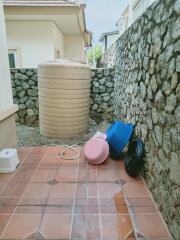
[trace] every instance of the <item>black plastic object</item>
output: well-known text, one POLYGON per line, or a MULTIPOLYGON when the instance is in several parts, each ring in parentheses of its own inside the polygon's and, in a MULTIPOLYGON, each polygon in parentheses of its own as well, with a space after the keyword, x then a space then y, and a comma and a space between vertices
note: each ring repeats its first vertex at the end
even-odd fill
POLYGON ((144 144, 142 140, 140 139, 133 139, 129 144, 128 150, 127 154, 125 158, 125 166, 126 172, 127 172, 129 176, 134 177, 138 177, 141 171, 143 164, 143 159, 145 151, 144 150, 144 144))

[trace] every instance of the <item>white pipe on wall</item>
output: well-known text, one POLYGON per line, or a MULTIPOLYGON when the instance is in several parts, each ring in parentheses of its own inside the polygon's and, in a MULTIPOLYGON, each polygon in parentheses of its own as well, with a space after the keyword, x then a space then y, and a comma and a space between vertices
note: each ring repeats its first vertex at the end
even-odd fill
POLYGON ((7 42, 5 25, 4 14, 2 0, 0 0, 0 112, 2 112, 11 107, 12 107, 13 103, 12 91, 11 84, 9 66, 8 55, 7 42))

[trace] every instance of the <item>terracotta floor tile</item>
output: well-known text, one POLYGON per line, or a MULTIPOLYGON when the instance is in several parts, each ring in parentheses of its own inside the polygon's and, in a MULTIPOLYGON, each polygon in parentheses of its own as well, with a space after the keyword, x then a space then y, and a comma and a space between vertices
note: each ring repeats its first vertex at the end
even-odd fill
POLYGON ((30 181, 31 182, 47 183, 49 181, 53 179, 56 173, 56 171, 54 170, 36 170, 34 173, 34 174, 30 181))
POLYGON ((88 161, 88 163, 87 170, 90 171, 88 170, 92 170, 96 171, 97 169, 97 165, 90 164, 88 161))
POLYGON ((40 163, 40 164, 37 169, 38 170, 56 170, 60 169, 61 165, 60 163, 42 163, 44 162, 40 163))
POLYGON ((52 206, 67 205, 65 206, 69 205, 69 206, 73 205, 74 199, 74 197, 49 197, 47 202, 48 206, 52 206))
POLYGON ((46 198, 48 195, 49 189, 50 187, 45 183, 30 183, 27 188, 23 196, 25 198, 34 198, 32 197, 41 198, 46 198))
POLYGON ((23 183, 28 183, 31 179, 34 173, 34 170, 25 169, 24 170, 21 166, 15 174, 10 181, 10 184, 14 184, 12 185, 23 183))
POLYGON ((80 183, 85 183, 87 180, 88 176, 88 172, 84 170, 80 170, 78 171, 77 182, 80 183))
POLYGON ((93 240, 100 239, 100 231, 99 216, 97 215, 75 215, 73 218, 73 223, 72 228, 71 239, 91 239, 93 240))
POLYGON ((43 216, 43 219, 41 224, 40 229, 45 236, 50 239, 68 239, 70 233, 71 219, 71 215, 66 215, 48 214, 47 216, 47 214, 43 216))
POLYGON ((116 168, 119 170, 125 170, 125 168, 124 161, 122 160, 117 160, 119 161, 115 161, 116 168))
MULTIPOLYGON (((128 176, 125 170, 123 161, 115 161, 109 158, 104 164, 97 166, 89 164, 84 156, 83 149, 79 147, 80 153, 79 159, 75 160, 64 160, 60 158, 59 154, 65 147, 41 147, 25 148, 18 150, 21 162, 16 172, 12 174, 0 175, 0 235, 4 229, 2 238, 5 239, 59 239, 70 239, 75 240, 80 239, 105 240, 135 240, 135 236, 133 230, 129 213, 130 213, 137 230, 141 234, 148 237, 148 239, 170 239, 170 238, 163 222, 159 216, 153 201, 142 179, 135 179, 128 176), (13 212, 15 212, 11 219, 10 217, 13 212), (71 226, 73 232, 70 234, 71 226)), ((71 156, 75 153, 68 151, 65 156, 71 156)))
POLYGON ((144 213, 157 213, 157 210, 155 206, 153 205, 131 205, 129 206, 128 207, 129 211, 131 214, 144 213))
POLYGON ((79 198, 75 199, 75 206, 74 210, 75 214, 97 214, 99 213, 99 209, 98 200, 97 198, 79 198))
POLYGON ((33 149, 29 155, 28 153, 28 155, 23 163, 24 164, 38 164, 41 160, 43 157, 44 153, 40 152, 38 153, 34 150, 33 149))
POLYGON ((21 170, 21 165, 13 175, 10 181, 8 182, 11 184, 21 183, 23 181, 21 181, 25 171, 22 169, 21 170))
POLYGON ((11 214, 13 213, 15 209, 18 204, 19 198, 0 198, 0 214, 11 214))
POLYGON ((139 178, 133 178, 128 175, 125 170, 120 170, 119 173, 122 184, 125 184, 130 182, 134 182, 138 180, 142 180, 139 178))
POLYGON ((41 161, 41 165, 42 163, 47 164, 58 164, 59 162, 59 166, 61 161, 61 160, 59 156, 60 155, 54 155, 50 154, 52 155, 44 155, 41 161))
POLYGON ((34 206, 28 205, 30 206, 18 206, 16 207, 15 214, 43 214, 45 210, 45 206, 44 205, 40 206, 34 206))
POLYGON ((71 239, 86 239, 86 232, 87 226, 86 219, 86 215, 74 215, 73 218, 73 222, 71 235, 71 239))
POLYGON ((153 205, 154 203, 151 198, 150 196, 146 197, 142 197, 138 196, 140 197, 127 197, 126 200, 127 198, 127 203, 130 205, 145 205, 143 204, 148 205, 153 205))
POLYGON ((98 198, 96 197, 88 197, 87 200, 87 205, 90 206, 94 206, 98 205, 98 198))
POLYGON ((127 214, 129 213, 124 197, 122 193, 121 192, 116 194, 115 194, 113 198, 100 198, 100 209, 101 213, 108 214, 108 213, 121 214, 127 214))
POLYGON ((83 198, 77 196, 75 199, 74 205, 86 206, 87 204, 87 197, 83 198))
POLYGON ((75 190, 75 183, 60 183, 56 185, 55 186, 50 188, 49 197, 52 198, 74 198, 75 190))
POLYGON ((47 146, 37 146, 33 147, 32 151, 35 153, 40 154, 41 153, 42 154, 46 153, 47 149, 47 146))
POLYGON ((87 181, 90 182, 97 182, 97 171, 95 170, 88 170, 87 175, 87 181))
POLYGON ((98 215, 87 215, 87 239, 91 239, 92 240, 96 239, 100 239, 100 223, 99 221, 100 219, 98 215))
POLYGON ((77 175, 78 173, 77 169, 69 170, 68 168, 66 169, 62 169, 58 170, 58 171, 55 177, 57 179, 61 182, 68 183, 76 183, 77 179, 77 175))
POLYGON ((0 197, 1 196, 6 197, 21 197, 25 190, 28 184, 29 183, 23 183, 23 182, 20 184, 13 184, 9 183, 1 193, 0 197))
POLYGON ((74 210, 74 214, 77 215, 85 215, 86 213, 86 206, 82 205, 75 205, 74 210))
POLYGON ((56 205, 58 206, 46 206, 45 210, 45 214, 70 214, 71 216, 73 207, 72 205, 58 205, 60 206, 56 205))
POLYGON ((165 225, 158 214, 135 214, 137 215, 132 215, 132 220, 136 229, 137 233, 138 232, 149 239, 153 239, 170 238, 170 236, 167 230, 166 229, 165 225))
POLYGON ((116 207, 117 206, 111 205, 100 205, 99 208, 100 214, 117 214, 116 207))
POLYGON ((88 167, 88 162, 87 161, 85 162, 79 162, 78 166, 79 170, 83 171, 87 171, 88 167))
POLYGON ((111 198, 109 197, 114 197, 114 195, 121 191, 121 186, 117 184, 113 183, 98 183, 98 189, 100 198, 106 197, 111 198))
POLYGON ((27 236, 31 234, 33 232, 37 231, 38 228, 40 223, 41 215, 37 215, 13 215, 4 232, 2 236, 2 239, 23 239, 27 236))
POLYGON ((87 204, 86 209, 86 214, 98 214, 99 212, 99 206, 91 205, 88 206, 87 204))
POLYGON ((88 183, 87 188, 88 186, 87 191, 87 193, 88 197, 96 197, 97 195, 97 183, 88 183))
POLYGON ((77 183, 76 188, 76 195, 74 196, 81 198, 86 198, 87 196, 87 190, 88 188, 86 183, 77 183))
POLYGON ((46 149, 46 153, 44 154, 48 155, 52 155, 50 154, 54 155, 58 155, 64 148, 63 146, 56 146, 52 147, 47 147, 46 149))
POLYGON ((18 206, 28 206, 26 207, 31 206, 43 206, 47 204, 47 199, 48 201, 47 197, 40 197, 42 198, 38 197, 24 197, 22 198, 21 198, 18 204, 18 206))
POLYGON ((32 148, 28 147, 24 148, 26 147, 20 147, 22 148, 18 148, 17 151, 20 162, 21 164, 23 162, 30 153, 32 150, 32 148))
POLYGON ((98 182, 114 182, 118 180, 119 180, 119 176, 118 171, 114 170, 98 170, 97 172, 97 176, 98 182))
POLYGON ((0 237, 2 233, 8 222, 11 215, 6 215, 2 214, 4 215, 0 215, 0 237))
POLYGON ((78 160, 61 160, 60 163, 62 168, 69 168, 67 169, 72 168, 77 169, 78 167, 78 160))
POLYGON ((13 173, 9 174, 0 174, 0 193, 5 187, 11 180, 15 174, 13 173))
POLYGON ((115 162, 113 160, 109 159, 107 159, 103 164, 99 165, 97 165, 97 169, 100 170, 115 170, 116 168, 115 162))
POLYGON ((130 217, 129 215, 101 215, 102 229, 102 239, 125 239, 133 230, 133 228, 130 217))
POLYGON ((146 186, 145 185, 143 181, 136 181, 134 182, 128 183, 123 186, 124 188, 124 192, 127 197, 137 197, 139 196, 144 197, 148 197, 149 195, 149 193, 146 186))

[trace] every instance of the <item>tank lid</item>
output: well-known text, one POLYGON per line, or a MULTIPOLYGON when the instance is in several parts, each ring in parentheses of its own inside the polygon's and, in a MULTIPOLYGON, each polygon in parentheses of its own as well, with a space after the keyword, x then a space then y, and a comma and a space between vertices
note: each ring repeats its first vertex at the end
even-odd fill
POLYGON ((84 68, 89 68, 91 67, 87 64, 85 62, 74 59, 55 59, 55 60, 43 62, 38 65, 38 67, 47 66, 51 67, 56 66, 69 67, 84 68))

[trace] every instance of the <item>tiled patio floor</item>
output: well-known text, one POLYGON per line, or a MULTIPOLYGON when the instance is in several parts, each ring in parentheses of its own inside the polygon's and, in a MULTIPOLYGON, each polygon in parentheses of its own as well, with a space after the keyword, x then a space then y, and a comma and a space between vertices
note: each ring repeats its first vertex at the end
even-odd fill
POLYGON ((127 176, 122 161, 116 162, 110 159, 104 164, 97 167, 88 165, 83 156, 82 150, 78 160, 62 160, 58 154, 64 147, 36 147, 19 149, 20 164, 15 174, 0 174, 0 239, 90 239, 94 240, 101 239, 115 240, 152 239, 171 239, 167 229, 151 198, 151 197, 142 179, 135 180, 127 176))

